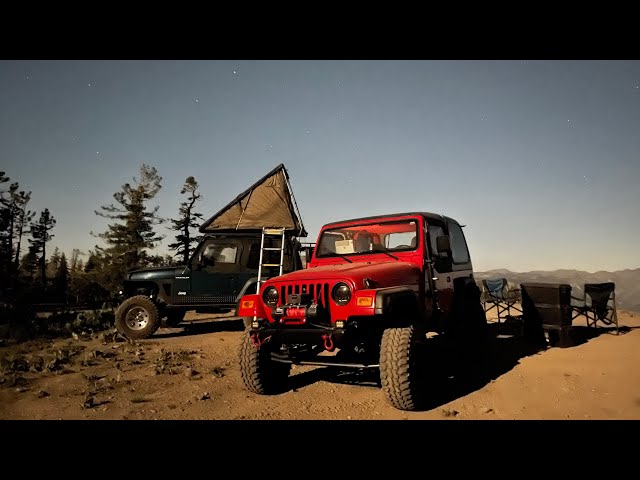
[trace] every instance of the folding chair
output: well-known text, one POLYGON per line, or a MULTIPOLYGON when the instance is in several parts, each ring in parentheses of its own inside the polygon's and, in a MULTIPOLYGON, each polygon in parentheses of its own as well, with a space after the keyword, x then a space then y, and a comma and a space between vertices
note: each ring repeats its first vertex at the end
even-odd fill
POLYGON ((506 312, 505 320, 510 317, 512 308, 515 312, 522 313, 521 309, 515 306, 515 304, 521 303, 520 289, 509 289, 508 283, 506 278, 496 278, 494 279, 482 279, 483 288, 482 295, 482 301, 483 307, 486 313, 495 308, 498 316, 498 323, 501 323, 502 315, 506 312))
POLYGON ((574 302, 573 309, 574 313, 573 318, 584 315, 587 321, 587 325, 596 329, 598 321, 606 325, 616 324, 616 334, 619 334, 619 328, 617 316, 617 311, 615 299, 615 283, 611 282, 605 283, 584 284, 584 298, 571 297, 578 302, 577 306, 574 302))

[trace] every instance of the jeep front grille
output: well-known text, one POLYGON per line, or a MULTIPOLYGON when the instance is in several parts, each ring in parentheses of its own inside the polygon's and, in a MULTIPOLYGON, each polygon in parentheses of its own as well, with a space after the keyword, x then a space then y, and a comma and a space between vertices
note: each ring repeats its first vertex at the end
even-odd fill
POLYGON ((287 302, 288 294, 306 294, 310 295, 314 302, 328 310, 330 309, 330 289, 328 283, 307 283, 302 282, 298 283, 279 285, 279 304, 281 305, 287 302))

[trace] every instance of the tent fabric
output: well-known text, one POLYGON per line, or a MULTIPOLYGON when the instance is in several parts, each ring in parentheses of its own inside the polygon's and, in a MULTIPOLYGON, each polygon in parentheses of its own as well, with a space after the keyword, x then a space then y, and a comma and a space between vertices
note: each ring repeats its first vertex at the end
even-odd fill
POLYGON ((266 228, 284 228, 288 231, 292 231, 303 238, 307 235, 301 221, 295 213, 293 195, 288 186, 288 175, 282 163, 274 169, 227 205, 207 221, 200 228, 201 233, 208 233, 220 230, 252 230, 266 228))

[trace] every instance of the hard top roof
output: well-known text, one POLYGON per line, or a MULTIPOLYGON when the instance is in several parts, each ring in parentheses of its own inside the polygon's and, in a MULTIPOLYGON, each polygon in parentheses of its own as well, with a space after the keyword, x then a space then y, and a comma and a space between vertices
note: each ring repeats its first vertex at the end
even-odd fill
POLYGON ((421 216, 428 220, 433 219, 445 222, 450 221, 460 224, 454 219, 444 215, 428 212, 405 212, 401 213, 392 213, 381 215, 348 219, 326 223, 323 228, 329 226, 337 225, 347 223, 351 223, 361 221, 377 220, 396 217, 421 216))

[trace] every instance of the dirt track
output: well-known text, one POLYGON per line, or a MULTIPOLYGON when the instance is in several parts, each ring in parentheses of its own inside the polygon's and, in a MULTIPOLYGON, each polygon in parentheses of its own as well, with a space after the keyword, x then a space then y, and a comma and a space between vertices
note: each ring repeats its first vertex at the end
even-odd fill
POLYGON ((0 414, 0 419, 381 419, 640 419, 640 332, 640 313, 619 312, 622 333, 618 336, 608 328, 599 327, 595 336, 585 327, 575 329, 584 340, 571 348, 551 348, 537 353, 527 349, 517 337, 502 336, 495 339, 486 364, 475 363, 466 374, 447 374, 433 388, 438 392, 428 410, 420 412, 404 412, 396 410, 387 404, 377 382, 377 370, 370 373, 343 372, 323 367, 293 367, 290 391, 276 396, 259 396, 248 392, 242 387, 236 356, 243 328, 241 321, 232 317, 222 318, 192 314, 183 328, 161 329, 152 338, 133 344, 101 337, 40 341, 0 348, 0 414))

